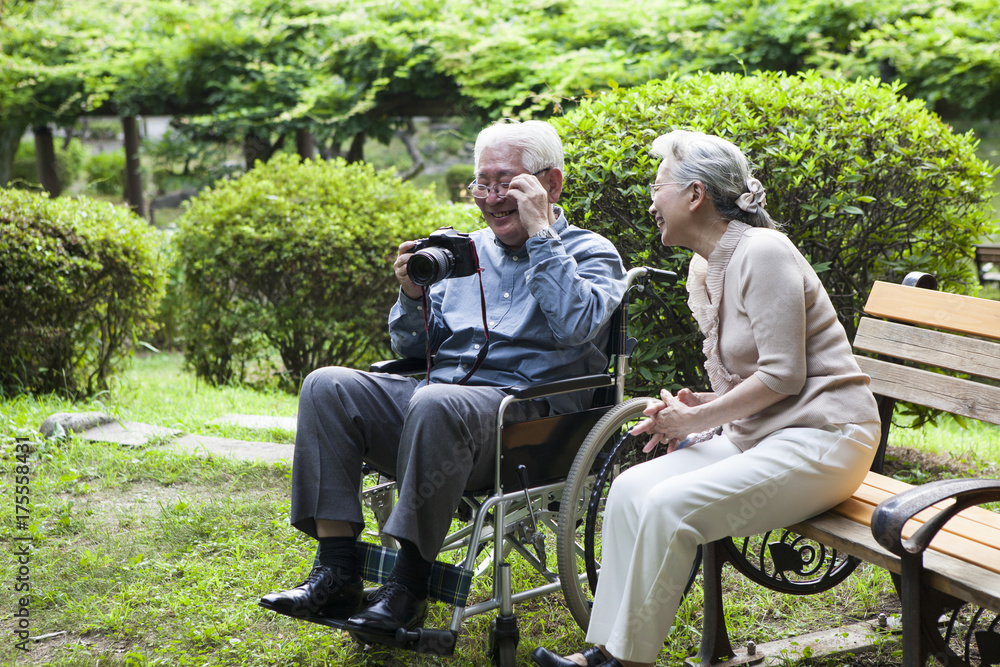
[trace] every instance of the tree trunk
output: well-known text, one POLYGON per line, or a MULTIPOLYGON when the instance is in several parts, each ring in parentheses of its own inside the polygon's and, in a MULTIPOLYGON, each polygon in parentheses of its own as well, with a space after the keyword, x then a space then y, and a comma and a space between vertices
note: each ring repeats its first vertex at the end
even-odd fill
POLYGON ((358 132, 353 138, 348 153, 346 161, 350 163, 360 162, 364 160, 364 145, 366 137, 365 132, 358 132))
POLYGON ((314 138, 308 130, 302 129, 296 130, 296 150, 302 161, 315 158, 316 149, 314 138))
POLYGON ((10 180, 14 158, 22 137, 28 126, 27 122, 5 122, 0 124, 0 187, 6 187, 10 180))
POLYGON ((122 117, 126 163, 126 175, 125 198, 131 209, 138 215, 146 218, 139 150, 140 142, 137 120, 134 116, 122 117))
POLYGON ((408 119, 407 129, 396 132, 396 136, 404 143, 411 158, 412 163, 410 168, 396 174, 402 181, 408 181, 423 171, 425 163, 417 142, 414 125, 412 119, 408 119))
POLYGON ((246 171, 253 169, 257 160, 265 162, 269 159, 271 148, 268 141, 251 131, 245 135, 242 144, 242 149, 246 171))
POLYGON ((36 168, 37 179, 44 189, 52 198, 57 197, 61 194, 62 188, 56 169, 56 162, 52 130, 47 126, 35 126, 33 129, 35 146, 36 168))
POLYGON ((261 136, 250 130, 244 137, 242 147, 245 163, 246 171, 253 169, 257 160, 266 163, 273 155, 283 147, 286 137, 286 133, 282 133, 273 145, 269 143, 268 136, 261 136))

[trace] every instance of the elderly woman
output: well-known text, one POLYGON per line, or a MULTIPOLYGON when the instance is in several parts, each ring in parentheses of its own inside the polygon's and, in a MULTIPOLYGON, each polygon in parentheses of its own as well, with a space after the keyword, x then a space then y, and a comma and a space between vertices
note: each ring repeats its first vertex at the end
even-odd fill
POLYGON ((703 347, 712 391, 705 393, 682 389, 675 396, 665 390, 646 407, 646 418, 631 432, 651 434, 646 450, 666 441, 669 454, 629 469, 611 486, 603 526, 603 560, 586 640, 597 645, 564 658, 538 647, 531 657, 541 667, 653 665, 671 626, 698 546, 728 536, 747 536, 788 525, 823 511, 848 498, 861 483, 875 455, 880 427, 876 404, 828 296, 812 267, 776 226, 764 208, 765 193, 738 147, 716 136, 676 130, 655 140, 651 152, 662 160, 652 187, 652 213, 665 246, 682 246, 694 252, 688 276, 689 305, 705 337, 703 347), (675 448, 687 435, 722 426, 722 433, 686 448, 675 448))

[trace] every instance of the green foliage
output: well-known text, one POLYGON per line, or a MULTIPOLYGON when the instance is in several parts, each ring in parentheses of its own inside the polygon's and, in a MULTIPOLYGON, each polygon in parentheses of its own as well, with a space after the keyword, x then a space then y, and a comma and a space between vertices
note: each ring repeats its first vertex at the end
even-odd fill
POLYGON ((88 199, 50 199, 44 195, 5 189, 0 190, 0 392, 7 394, 54 391, 70 395, 80 392, 90 394, 105 389, 138 338, 148 332, 162 290, 160 238, 141 220, 125 209, 88 199))
MULTIPOLYGON (((54 141, 56 173, 60 183, 64 189, 68 188, 79 175, 86 158, 86 149, 80 140, 74 138, 69 141, 68 145, 59 140, 54 141)), ((33 141, 27 140, 20 143, 12 166, 11 177, 11 184, 16 187, 24 187, 41 188, 37 176, 35 145, 33 141)))
MULTIPOLYGON (((799 77, 773 74, 746 77, 728 74, 675 78, 592 98, 576 111, 554 121, 565 142, 568 163, 564 203, 586 225, 613 240, 628 266, 651 264, 685 273, 686 254, 663 248, 650 215, 648 186, 658 165, 648 152, 653 138, 675 128, 715 133, 735 143, 749 156, 768 192, 768 209, 818 271, 851 338, 873 280, 899 281, 909 270, 935 273, 945 291, 970 292, 977 283, 971 263, 972 245, 990 231, 989 188, 997 170, 975 158, 972 135, 956 135, 920 102, 901 99, 898 86, 884 86, 873 80, 847 84, 811 73, 799 77)), ((681 290, 667 296, 667 314, 644 306, 632 314, 641 342, 637 380, 643 387, 699 385, 694 328, 681 290)))
POLYGON ((222 181, 191 201, 175 237, 182 274, 183 311, 180 327, 189 364, 199 376, 215 383, 246 380, 276 352, 284 365, 286 386, 297 390, 299 380, 315 368, 333 364, 362 366, 389 353, 386 317, 399 289, 391 268, 400 242, 424 236, 443 224, 467 229, 471 221, 465 207, 440 205, 430 191, 420 191, 386 172, 376 172, 370 165, 315 161, 300 163, 292 156, 278 155, 265 165, 260 164, 238 180, 222 181))
POLYGON ((125 188, 125 180, 126 160, 124 148, 93 155, 88 159, 86 166, 87 176, 87 187, 97 193, 104 195, 122 195, 125 188))
POLYGON ((840 54, 828 54, 831 61, 849 75, 883 75, 906 83, 905 93, 925 100, 941 112, 958 112, 970 118, 996 117, 1000 106, 1000 55, 997 48, 997 37, 1000 33, 1000 6, 993 0, 972 0, 968 2, 946 3, 915 15, 904 15, 856 35, 849 50, 840 54))
POLYGON ((457 164, 449 167, 446 172, 445 177, 446 186, 451 200, 455 202, 464 201, 468 201, 469 197, 467 187, 474 177, 474 165, 470 164, 457 164))
POLYGON ((479 123, 504 116, 545 116, 572 107, 593 91, 638 85, 676 73, 776 71, 790 73, 812 68, 824 73, 898 78, 907 84, 906 93, 966 114, 996 118, 1000 111, 1000 65, 995 54, 1000 15, 994 0, 885 0, 876 4, 862 0, 762 0, 740 5, 680 0, 647 0, 641 3, 611 3, 600 0, 529 0, 499 21, 494 3, 423 0, 408 2, 333 0, 230 1, 204 0, 194 12, 186 0, 78 0, 39 0, 12 4, 0 53, 0 125, 69 124, 82 114, 170 113, 189 136, 233 141, 252 136, 262 141, 262 160, 301 130, 310 130, 321 146, 335 148, 359 134, 385 142, 414 115, 462 115, 479 123))
POLYGON ((157 142, 148 141, 143 144, 144 155, 148 158, 151 169, 153 183, 159 193, 165 193, 184 188, 202 189, 222 177, 230 177, 242 172, 242 165, 238 168, 232 166, 231 158, 234 153, 234 147, 228 143, 215 141, 192 139, 183 133, 170 128, 157 142))

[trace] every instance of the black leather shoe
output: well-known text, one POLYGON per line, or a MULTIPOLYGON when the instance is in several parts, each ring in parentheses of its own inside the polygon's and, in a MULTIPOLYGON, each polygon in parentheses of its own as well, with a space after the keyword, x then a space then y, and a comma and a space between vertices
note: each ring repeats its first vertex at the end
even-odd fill
POLYGON ((346 619, 357 613, 361 606, 363 594, 363 585, 360 578, 350 581, 342 581, 330 567, 320 565, 313 568, 305 581, 297 587, 286 591, 269 593, 259 600, 259 606, 295 618, 320 617, 335 619, 346 619))
POLYGON ((371 639, 377 641, 392 641, 400 628, 410 630, 423 624, 428 608, 426 599, 418 598, 408 589, 397 581, 391 579, 378 590, 365 610, 349 618, 343 628, 349 632, 356 633, 363 639, 371 639))
MULTIPOLYGON (((531 657, 535 664, 541 667, 581 667, 576 662, 560 656, 542 647, 538 647, 532 652, 531 657)), ((581 651, 581 655, 585 658, 587 667, 598 667, 605 664, 608 659, 600 649, 596 645, 581 651)))

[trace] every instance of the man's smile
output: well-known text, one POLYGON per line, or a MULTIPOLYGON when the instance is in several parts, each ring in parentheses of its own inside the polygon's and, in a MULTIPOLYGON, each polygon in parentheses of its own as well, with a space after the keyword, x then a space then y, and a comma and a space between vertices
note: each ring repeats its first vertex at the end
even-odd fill
POLYGON ((498 220, 504 219, 514 214, 518 210, 516 208, 508 210, 494 212, 490 212, 491 216, 498 220))

